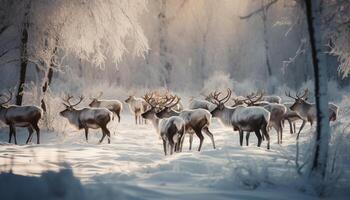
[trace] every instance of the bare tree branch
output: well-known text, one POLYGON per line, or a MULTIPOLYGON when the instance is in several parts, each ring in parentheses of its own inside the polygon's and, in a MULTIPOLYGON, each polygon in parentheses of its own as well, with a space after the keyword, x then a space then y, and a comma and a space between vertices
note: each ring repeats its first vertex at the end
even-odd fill
POLYGON ((272 0, 272 1, 256 10, 244 16, 240 16, 240 19, 248 19, 256 14, 268 9, 274 4, 277 3, 278 0, 272 0))

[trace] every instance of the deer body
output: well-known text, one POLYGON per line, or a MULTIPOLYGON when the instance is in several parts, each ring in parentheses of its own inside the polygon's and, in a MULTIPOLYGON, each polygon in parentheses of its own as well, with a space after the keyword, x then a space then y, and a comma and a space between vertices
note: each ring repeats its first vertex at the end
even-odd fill
POLYGON ((215 108, 215 105, 208 101, 206 100, 194 99, 190 102, 189 109, 197 109, 199 108, 204 109, 210 111, 214 106, 215 108))
POLYGON ((270 103, 275 103, 280 104, 282 100, 281 97, 273 95, 269 96, 263 96, 261 100, 264 101, 266 101, 270 103))
POLYGON ((134 114, 135 118, 135 124, 142 124, 142 119, 141 114, 145 112, 148 108, 149 106, 145 101, 144 99, 135 97, 136 96, 129 96, 125 101, 129 106, 130 111, 134 114))
POLYGON ((60 115, 68 120, 71 125, 75 126, 79 130, 84 129, 85 133, 86 141, 88 141, 88 134, 89 128, 96 129, 101 128, 102 132, 102 137, 99 142, 101 144, 104 139, 107 134, 108 139, 108 143, 110 143, 110 132, 107 127, 108 123, 111 121, 113 113, 106 108, 90 108, 88 107, 80 109, 76 109, 75 106, 82 102, 83 98, 84 97, 80 97, 80 99, 77 104, 72 105, 69 100, 73 98, 72 96, 68 96, 65 100, 64 106, 65 104, 66 109, 60 112, 60 115))
POLYGON ((164 154, 167 155, 167 149, 170 149, 170 153, 171 155, 175 149, 175 153, 180 151, 179 146, 182 138, 185 132, 185 123, 183 119, 179 117, 175 116, 169 118, 163 119, 159 119, 156 115, 155 109, 153 106, 152 108, 142 114, 142 117, 146 119, 151 121, 158 135, 162 140, 163 142, 163 146, 164 154))
POLYGON ((9 90, 9 96, 6 96, 0 93, 0 98, 4 97, 7 99, 0 103, 0 120, 9 126, 9 143, 11 143, 12 135, 14 136, 15 144, 17 144, 16 133, 16 127, 27 127, 29 134, 27 139, 26 144, 31 141, 33 132, 33 128, 36 132, 37 136, 37 144, 41 143, 40 142, 40 129, 38 125, 39 121, 43 115, 43 110, 36 106, 29 106, 5 105, 12 100, 13 93, 9 90))
MULTIPOLYGON (((261 131, 263 136, 267 139, 268 144, 267 145, 267 149, 271 148, 270 147, 270 139, 269 134, 267 130, 269 124, 270 118, 270 112, 263 108, 254 106, 248 107, 240 105, 241 101, 235 101, 235 105, 232 107, 228 107, 224 104, 230 99, 232 93, 230 89, 228 89, 227 94, 224 98, 218 99, 221 93, 217 92, 213 93, 209 96, 211 100, 217 107, 211 112, 212 116, 218 118, 221 122, 227 126, 233 127, 233 130, 239 130, 240 141, 240 145, 242 146, 243 140, 243 135, 244 131, 250 132, 254 131, 258 139, 258 147, 262 146, 261 145, 262 139, 260 131, 261 131)), ((255 102, 259 100, 258 98, 255 102)))
POLYGON ((97 99, 93 99, 91 103, 88 105, 91 107, 103 108, 107 108, 109 110, 114 114, 112 115, 117 115, 118 119, 118 122, 120 122, 120 114, 122 110, 123 109, 122 104, 119 100, 111 100, 97 99))
MULTIPOLYGON (((304 94, 300 96, 299 91, 296 95, 296 97, 290 96, 292 95, 286 93, 286 96, 293 98, 295 101, 291 107, 289 108, 293 111, 295 111, 302 117, 303 121, 303 122, 297 136, 297 139, 299 139, 299 136, 302 129, 308 121, 312 127, 313 124, 315 120, 316 122, 317 118, 317 113, 316 104, 307 102, 308 91, 307 88, 304 92, 304 94)), ((329 121, 334 121, 337 119, 338 111, 338 106, 332 103, 329 103, 329 121)))
MULTIPOLYGON (((213 134, 209 131, 209 127, 211 122, 211 116, 210 112, 204 109, 186 110, 181 111, 183 112, 177 112, 175 111, 170 108, 166 108, 156 114, 158 118, 166 118, 174 116, 178 116, 182 118, 185 122, 186 126, 186 133, 190 135, 190 150, 191 150, 193 138, 193 134, 195 133, 198 137, 200 140, 200 144, 198 148, 198 151, 200 151, 203 143, 204 139, 202 132, 203 131, 209 136, 212 142, 214 150, 216 148, 213 134)), ((183 136, 181 143, 181 150, 184 138, 183 136)))
POLYGON ((15 127, 27 127, 29 132, 29 134, 26 143, 30 142, 32 137, 33 129, 36 131, 37 137, 37 144, 41 143, 40 142, 40 130, 38 126, 39 121, 43 115, 43 111, 40 107, 34 106, 19 106, 15 105, 5 106, 1 105, 0 108, 0 120, 2 121, 10 127, 9 139, 9 143, 11 143, 12 135, 14 135, 15 144, 17 144, 15 127))

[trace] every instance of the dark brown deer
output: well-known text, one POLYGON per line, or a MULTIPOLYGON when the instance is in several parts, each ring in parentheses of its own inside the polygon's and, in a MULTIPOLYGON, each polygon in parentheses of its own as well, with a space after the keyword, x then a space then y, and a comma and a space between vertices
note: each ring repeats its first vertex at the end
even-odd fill
POLYGON ((68 95, 63 100, 63 104, 66 108, 60 112, 60 115, 65 118, 68 119, 69 123, 76 127, 76 128, 80 130, 84 128, 85 132, 86 141, 88 142, 88 136, 89 128, 96 129, 101 128, 102 132, 102 137, 99 142, 101 144, 107 134, 108 139, 108 143, 110 143, 110 136, 111 138, 110 132, 107 127, 108 124, 111 120, 112 116, 112 112, 105 108, 92 108, 86 107, 81 109, 77 109, 74 107, 81 103, 84 98, 82 95, 74 105, 70 102, 74 96, 68 95))
POLYGON ((40 107, 34 106, 23 106, 11 105, 7 105, 11 100, 13 95, 11 91, 7 91, 9 92, 9 96, 1 94, 0 97, 6 99, 0 103, 0 120, 9 126, 9 143, 11 143, 12 135, 14 136, 14 141, 17 145, 16 132, 16 127, 27 127, 29 134, 25 144, 27 144, 32 141, 33 128, 36 132, 37 138, 37 144, 41 143, 40 142, 40 129, 38 125, 39 121, 43 115, 43 111, 40 107))
MULTIPOLYGON (((298 133, 297 138, 298 140, 301 131, 307 122, 309 122, 312 127, 313 124, 315 120, 316 122, 317 116, 316 104, 307 102, 307 98, 309 94, 309 93, 308 89, 305 89, 303 94, 297 92, 295 96, 291 96, 290 92, 286 92, 286 96, 291 98, 295 100, 294 104, 289 108, 294 111, 295 111, 303 118, 303 122, 298 133)), ((338 112, 338 108, 335 104, 329 103, 329 121, 335 121, 337 118, 338 112)))

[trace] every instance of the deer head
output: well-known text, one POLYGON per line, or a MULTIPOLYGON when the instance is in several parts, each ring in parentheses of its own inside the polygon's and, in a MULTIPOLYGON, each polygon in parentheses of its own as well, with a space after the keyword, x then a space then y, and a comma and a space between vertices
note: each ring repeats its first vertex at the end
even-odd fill
POLYGON ((295 96, 293 96, 290 94, 290 90, 287 94, 287 92, 285 92, 286 96, 291 98, 295 100, 294 104, 289 108, 292 110, 297 110, 302 106, 308 103, 306 101, 307 99, 309 94, 309 90, 307 89, 306 89, 302 92, 304 93, 301 93, 298 91, 295 96))
POLYGON ((67 113, 77 110, 74 107, 81 103, 83 101, 84 97, 82 96, 80 96, 78 101, 76 103, 72 104, 71 101, 74 97, 71 95, 66 95, 66 97, 62 98, 63 102, 64 107, 65 105, 65 110, 61 111, 60 114, 62 116, 66 116, 67 113))

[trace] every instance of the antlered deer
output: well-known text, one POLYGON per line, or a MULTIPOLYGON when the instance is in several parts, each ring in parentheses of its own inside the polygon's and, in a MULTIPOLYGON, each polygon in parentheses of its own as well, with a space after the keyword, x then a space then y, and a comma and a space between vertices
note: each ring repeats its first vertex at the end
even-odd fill
MULTIPOLYGON (((272 103, 265 101, 260 101, 263 97, 262 93, 258 94, 253 93, 252 95, 248 95, 246 99, 243 101, 249 106, 259 106, 265 108, 266 110, 270 112, 270 116, 269 127, 273 127, 276 131, 277 132, 278 144, 282 143, 283 132, 283 128, 282 123, 284 119, 287 109, 283 104, 273 103, 272 103)), ((249 134, 249 132, 246 137, 247 143, 248 146, 249 134)))
POLYGON ((144 99, 136 97, 132 95, 131 94, 125 101, 129 106, 130 111, 134 114, 135 118, 135 124, 142 124, 142 119, 141 114, 147 110, 148 110, 149 106, 144 100, 144 99))
MULTIPOLYGON (((213 134, 209 131, 209 127, 211 122, 211 115, 209 111, 201 108, 192 110, 184 110, 180 112, 178 112, 172 109, 178 103, 180 99, 176 96, 172 96, 168 97, 164 97, 167 98, 167 103, 163 106, 164 108, 159 112, 155 115, 159 118, 167 118, 173 116, 178 116, 182 118, 185 122, 186 124, 186 133, 189 134, 190 138, 190 150, 192 146, 193 134, 195 133, 198 137, 200 140, 200 144, 198 148, 198 151, 200 151, 203 143, 204 139, 202 132, 203 131, 210 137, 214 149, 216 148, 213 134)), ((181 142, 181 146, 180 149, 183 149, 182 148, 184 137, 183 137, 181 142)))
POLYGON ((262 138, 260 132, 260 130, 267 140, 267 149, 270 149, 270 139, 269 134, 267 129, 269 124, 270 118, 270 112, 265 109, 261 107, 254 107, 256 106, 249 107, 241 106, 241 105, 233 107, 228 107, 224 104, 231 98, 231 91, 229 88, 227 91, 227 95, 219 100, 220 92, 215 92, 211 94, 211 100, 217 107, 211 112, 212 116, 218 118, 227 126, 233 127, 233 130, 239 130, 240 141, 240 145, 242 146, 243 140, 243 131, 251 132, 255 132, 258 139, 258 146, 261 147, 262 138))
MULTIPOLYGON (((294 111, 295 111, 303 118, 303 122, 297 136, 297 139, 299 139, 299 136, 302 129, 308 121, 312 127, 314 121, 316 121, 317 117, 317 112, 315 103, 311 103, 307 102, 308 90, 304 90, 304 94, 302 95, 301 96, 299 92, 297 92, 295 97, 291 96, 290 91, 288 94, 286 91, 286 96, 287 96, 295 100, 294 104, 289 108, 294 111)), ((335 121, 337 118, 338 112, 338 108, 335 104, 329 103, 329 121, 335 121)))
POLYGON ((73 97, 74 96, 68 95, 63 101, 63 105, 65 106, 65 110, 61 111, 60 115, 65 118, 68 119, 69 123, 79 129, 84 129, 85 133, 86 141, 88 141, 88 134, 89 128, 96 129, 101 128, 102 132, 102 137, 99 142, 101 144, 104 139, 107 134, 108 139, 108 143, 110 143, 110 136, 111 138, 110 132, 107 127, 108 124, 111 120, 113 113, 105 108, 92 108, 86 107, 81 109, 77 109, 74 107, 81 103, 84 98, 83 96, 80 97, 77 103, 73 104, 70 102, 73 97))
POLYGON ((97 108, 101 107, 106 108, 112 112, 114 117, 114 115, 117 115, 118 119, 118 122, 120 122, 120 114, 123 108, 122 106, 122 102, 121 102, 118 100, 112 100, 100 99, 103 93, 101 92, 98 97, 93 97, 91 100, 93 101, 88 105, 91 107, 97 107, 97 108))
POLYGON ((180 142, 185 132, 185 122, 181 117, 175 116, 169 117, 171 118, 160 119, 156 116, 156 112, 159 107, 161 103, 154 98, 153 93, 148 93, 144 96, 144 100, 152 107, 144 113, 143 112, 141 116, 146 119, 151 121, 157 132, 161 138, 163 142, 163 144, 164 154, 167 155, 167 143, 170 148, 170 155, 174 152, 172 151, 179 152, 180 150, 180 142))
POLYGON ((0 103, 0 120, 9 126, 10 131, 9 134, 9 143, 11 143, 12 136, 13 134, 15 143, 17 145, 16 132, 16 127, 27 127, 29 134, 25 144, 28 144, 32 140, 33 128, 36 132, 37 138, 37 144, 41 143, 40 142, 40 129, 38 125, 39 121, 43 115, 43 111, 40 107, 34 106, 25 106, 9 105, 5 105, 10 102, 12 98, 12 93, 13 92, 9 91, 9 96, 1 95, 0 96, 6 98, 6 100, 0 103))

